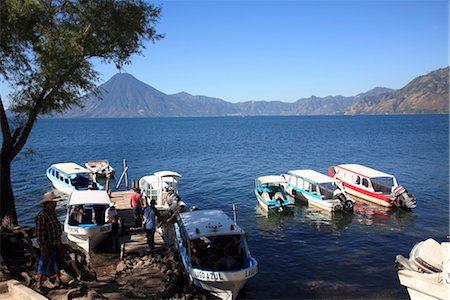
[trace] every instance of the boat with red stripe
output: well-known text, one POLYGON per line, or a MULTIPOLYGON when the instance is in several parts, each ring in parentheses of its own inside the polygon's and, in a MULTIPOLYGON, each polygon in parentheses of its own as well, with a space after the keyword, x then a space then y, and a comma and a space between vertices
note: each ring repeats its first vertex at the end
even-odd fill
POLYGON ((327 170, 330 176, 338 180, 343 182, 346 192, 357 197, 385 207, 398 207, 408 209, 416 208, 416 198, 402 186, 398 184, 396 177, 390 174, 357 164, 340 164, 342 165, 332 166, 327 170))

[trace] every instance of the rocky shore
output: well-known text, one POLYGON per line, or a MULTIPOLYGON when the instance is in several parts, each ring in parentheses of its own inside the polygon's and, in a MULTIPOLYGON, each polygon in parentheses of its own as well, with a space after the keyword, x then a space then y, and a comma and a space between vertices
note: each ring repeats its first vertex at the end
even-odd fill
MULTIPOLYGON (((176 250, 173 246, 160 247, 153 255, 146 253, 132 253, 124 255, 122 261, 117 254, 100 254, 88 262, 84 253, 66 244, 66 248, 68 260, 68 269, 62 272, 62 284, 56 285, 50 281, 45 284, 46 290, 44 295, 50 299, 138 299, 210 299, 214 297, 198 289, 190 283, 176 250)), ((17 227, 11 230, 0 226, 1 244, 0 269, 0 281, 14 278, 29 288, 36 289, 36 267, 39 256, 39 249, 33 246, 32 240, 34 232, 33 228, 17 227)))

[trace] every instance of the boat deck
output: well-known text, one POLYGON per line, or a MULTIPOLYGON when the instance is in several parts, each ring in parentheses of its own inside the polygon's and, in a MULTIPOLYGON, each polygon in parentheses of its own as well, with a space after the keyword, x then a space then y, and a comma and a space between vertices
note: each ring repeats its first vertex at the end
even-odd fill
MULTIPOLYGON (((123 247, 123 254, 138 253, 142 254, 150 250, 149 249, 146 240, 146 235, 144 231, 138 228, 134 228, 134 219, 133 212, 130 205, 130 198, 133 192, 132 190, 128 191, 111 192, 111 201, 115 202, 115 205, 119 215, 124 221, 126 231, 131 234, 126 235, 120 239, 120 242, 123 247)), ((155 231, 155 251, 173 244, 170 234, 164 234, 169 231, 165 229, 168 227, 163 221, 163 225, 155 231)))

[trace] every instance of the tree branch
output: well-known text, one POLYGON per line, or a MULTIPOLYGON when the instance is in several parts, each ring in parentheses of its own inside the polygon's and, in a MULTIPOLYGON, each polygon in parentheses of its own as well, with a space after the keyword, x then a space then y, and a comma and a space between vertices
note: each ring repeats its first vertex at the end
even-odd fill
POLYGON ((2 99, 0 94, 0 120, 2 133, 3 139, 3 144, 8 147, 11 147, 12 140, 11 135, 9 123, 7 118, 5 109, 4 108, 2 99))
POLYGON ((48 89, 44 88, 43 89, 38 97, 38 98, 35 105, 31 110, 26 123, 19 137, 17 142, 14 145, 12 151, 12 158, 14 158, 21 150, 25 144, 28 138, 34 123, 39 113, 41 106, 49 95, 45 96, 47 90, 48 89))

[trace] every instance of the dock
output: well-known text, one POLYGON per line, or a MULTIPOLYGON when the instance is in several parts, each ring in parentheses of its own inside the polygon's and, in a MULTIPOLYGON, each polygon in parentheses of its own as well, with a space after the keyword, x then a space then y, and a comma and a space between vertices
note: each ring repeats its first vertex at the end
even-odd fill
MULTIPOLYGON (((133 192, 132 190, 126 191, 111 192, 111 201, 114 202, 119 215, 124 221, 125 230, 130 233, 124 236, 119 240, 121 245, 121 255, 125 255, 133 253, 138 254, 142 254, 149 251, 145 231, 140 229, 134 228, 134 224, 135 226, 133 211, 130 205, 130 198, 133 192)), ((158 228, 155 233, 155 251, 170 245, 174 243, 166 237, 164 240, 162 229, 158 228)))

